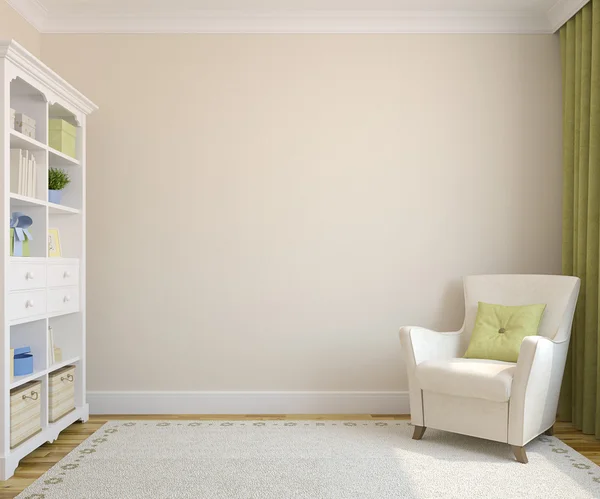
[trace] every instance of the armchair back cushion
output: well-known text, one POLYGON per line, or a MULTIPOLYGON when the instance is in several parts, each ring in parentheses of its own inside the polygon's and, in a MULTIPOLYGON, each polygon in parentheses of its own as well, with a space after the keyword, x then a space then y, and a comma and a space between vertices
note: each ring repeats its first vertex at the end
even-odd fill
POLYGON ((496 360, 507 362, 517 362, 521 344, 525 336, 537 335, 540 322, 546 306, 545 304, 516 306, 497 305, 479 302, 476 320, 467 351, 464 357, 469 358, 496 360))
POLYGON ((474 329, 479 302, 498 304, 508 306, 513 306, 536 303, 545 303, 546 307, 539 325, 538 334, 558 342, 566 341, 569 337, 571 324, 577 298, 579 280, 575 277, 567 276, 541 275, 479 275, 465 277, 464 281, 465 299, 465 316, 463 346, 464 352, 474 329))

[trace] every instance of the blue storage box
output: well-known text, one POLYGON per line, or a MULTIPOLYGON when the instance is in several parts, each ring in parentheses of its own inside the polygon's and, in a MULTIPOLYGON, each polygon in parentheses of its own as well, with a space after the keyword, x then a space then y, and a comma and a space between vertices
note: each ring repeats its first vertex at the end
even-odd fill
POLYGON ((33 373, 33 354, 31 354, 31 347, 23 347, 14 349, 14 376, 19 376, 28 375, 33 373))

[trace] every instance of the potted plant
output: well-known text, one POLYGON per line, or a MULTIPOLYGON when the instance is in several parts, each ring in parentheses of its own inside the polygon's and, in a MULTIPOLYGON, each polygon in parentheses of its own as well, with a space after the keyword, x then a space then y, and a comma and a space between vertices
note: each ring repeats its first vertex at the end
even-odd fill
POLYGON ((62 191, 71 181, 69 176, 67 172, 61 169, 57 168, 49 168, 48 175, 48 201, 56 204, 60 204, 62 195, 62 191))

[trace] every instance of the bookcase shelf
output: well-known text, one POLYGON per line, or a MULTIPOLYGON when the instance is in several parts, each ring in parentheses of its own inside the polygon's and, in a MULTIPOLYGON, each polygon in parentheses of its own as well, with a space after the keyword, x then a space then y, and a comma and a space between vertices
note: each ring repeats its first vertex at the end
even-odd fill
POLYGON ((81 210, 67 206, 44 201, 42 200, 20 195, 18 194, 10 193, 11 206, 17 208, 24 208, 24 209, 36 206, 47 207, 50 214, 77 214, 81 213, 81 210))
POLYGON ((49 213, 52 214, 78 214, 81 212, 79 209, 68 207, 69 206, 60 205, 48 202, 47 205, 48 205, 49 213))
POLYGON ((14 377, 14 378, 10 386, 10 390, 16 388, 30 381, 36 380, 65 366, 78 363, 80 361, 80 357, 77 356, 61 362, 53 364, 50 368, 41 370, 28 375, 14 377))
POLYGON ((50 147, 48 147, 49 155, 49 167, 76 167, 81 166, 80 161, 65 154, 50 147))
POLYGON ((43 151, 47 150, 47 146, 42 143, 23 134, 15 130, 9 130, 10 136, 10 149, 22 149, 34 151, 43 151))
POLYGON ((10 193, 11 206, 18 207, 44 206, 47 204, 45 201, 38 199, 13 193, 10 193))
POLYGON ((86 366, 85 277, 85 148, 86 116, 96 109, 95 105, 16 42, 0 42, 0 54, 4 77, 0 79, 1 93, 10 99, 0 99, 0 113, 9 117, 9 107, 35 120, 35 139, 12 129, 8 119, 0 120, 0 133, 4 139, 0 143, 5 182, 0 187, 4 202, 0 202, 0 218, 6 235, 10 231, 9 221, 13 212, 22 212, 34 221, 28 230, 32 237, 28 240, 29 257, 4 255, 0 262, 0 275, 4 276, 5 312, 0 322, 3 338, 0 344, 0 481, 12 476, 20 460, 41 445, 58 437, 58 433, 77 420, 87 420, 89 412, 86 396, 85 372, 86 366), (10 449, 10 391, 32 380, 41 380, 40 414, 41 432, 14 448, 10 449), (75 365, 75 410, 54 423, 48 421, 49 407, 48 385, 50 373, 68 365, 75 365), (50 118, 61 118, 77 126, 76 160, 48 146, 50 118), (62 205, 48 202, 48 170, 51 166, 67 169, 72 182, 63 190, 62 205), (29 346, 33 357, 33 373, 13 378, 9 368, 11 349, 29 346), (51 257, 48 248, 48 232, 50 228, 59 230, 62 258, 51 257), (52 345, 60 347, 64 361, 53 362, 52 345), (9 150, 23 150, 21 154, 9 150))
POLYGON ((45 369, 37 372, 34 371, 31 375, 19 376, 14 377, 13 381, 10 386, 11 390, 20 386, 26 383, 37 379, 42 376, 46 373, 45 369))
POLYGON ((53 364, 46 372, 51 373, 64 367, 68 365, 75 364, 79 362, 81 358, 77 356, 58 363, 53 364))

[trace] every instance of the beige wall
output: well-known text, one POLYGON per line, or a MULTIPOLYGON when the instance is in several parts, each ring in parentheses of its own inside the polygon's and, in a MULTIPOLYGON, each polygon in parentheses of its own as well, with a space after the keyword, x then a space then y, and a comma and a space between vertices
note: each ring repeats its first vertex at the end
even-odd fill
POLYGON ((403 390, 407 389, 396 330, 409 323, 452 330, 463 322, 461 275, 491 272, 559 273, 561 245, 561 111, 559 45, 556 36, 384 36, 250 35, 246 36, 44 35, 43 60, 101 106, 89 120, 88 227, 89 284, 88 293, 88 385, 91 390, 403 390))
POLYGON ((7 40, 14 39, 39 58, 41 50, 41 34, 19 14, 4 0, 0 0, 0 40, 7 40))

